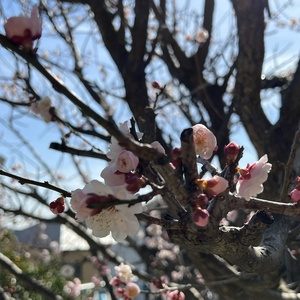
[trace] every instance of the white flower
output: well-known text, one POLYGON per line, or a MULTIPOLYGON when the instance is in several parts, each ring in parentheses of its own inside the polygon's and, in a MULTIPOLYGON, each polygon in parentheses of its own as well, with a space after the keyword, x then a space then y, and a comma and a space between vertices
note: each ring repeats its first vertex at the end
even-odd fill
POLYGON ((133 276, 132 271, 130 266, 123 263, 122 262, 119 266, 115 266, 115 270, 116 274, 119 278, 121 282, 126 283, 130 282, 132 280, 133 276))
POLYGON ((49 97, 45 97, 39 101, 37 101, 31 104, 31 109, 34 113, 39 114, 41 115, 46 123, 51 122, 53 117, 51 113, 50 114, 50 109, 52 106, 51 100, 49 97))
MULTIPOLYGON (((134 236, 138 233, 140 226, 135 214, 142 213, 143 210, 141 202, 130 206, 127 204, 109 207, 92 216, 88 216, 85 220, 88 227, 92 230, 94 235, 100 237, 105 237, 111 233, 113 238, 117 241, 122 241, 128 236, 134 236)), ((105 195, 111 195, 120 200, 131 200, 137 197, 126 190, 125 187, 110 187, 96 180, 93 180, 82 189, 83 194, 94 194, 102 196, 105 195)), ((71 207, 80 215, 81 202, 77 198, 71 201, 71 207)))
POLYGON ((238 196, 244 197, 246 200, 250 200, 250 197, 256 196, 258 194, 262 193, 264 189, 262 183, 264 183, 267 179, 272 166, 269 162, 266 154, 256 162, 251 165, 247 165, 246 169, 240 169, 239 171, 241 175, 238 180, 236 187, 236 191, 238 196))

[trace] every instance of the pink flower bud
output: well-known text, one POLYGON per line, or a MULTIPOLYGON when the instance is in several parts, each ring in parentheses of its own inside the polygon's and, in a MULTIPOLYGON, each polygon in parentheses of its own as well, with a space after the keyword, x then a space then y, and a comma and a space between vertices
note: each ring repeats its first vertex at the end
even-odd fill
POLYGON ((230 142, 229 144, 224 147, 224 152, 227 162, 230 163, 234 162, 236 160, 240 150, 240 146, 238 145, 234 142, 230 142))
POLYGON ((208 159, 210 158, 217 147, 217 143, 215 135, 205 126, 201 124, 197 124, 192 127, 193 129, 193 134, 195 147, 195 151, 197 155, 204 159, 208 159))
POLYGON ((207 195, 205 194, 201 194, 197 196, 195 200, 195 205, 196 207, 205 208, 207 207, 209 201, 207 195))
POLYGON ((203 28, 202 28, 198 30, 196 34, 196 41, 199 43, 205 43, 209 37, 209 34, 207 30, 203 28))
POLYGON ((196 225, 200 227, 205 227, 208 223, 210 214, 209 213, 206 209, 202 209, 198 208, 200 209, 196 209, 193 216, 193 220, 196 225))
POLYGON ((299 203, 300 201, 300 189, 296 189, 298 188, 294 189, 290 192, 290 196, 293 202, 299 203))
POLYGON ((172 151, 171 156, 172 154, 172 161, 171 165, 173 169, 175 169, 180 168, 182 164, 181 155, 181 149, 179 148, 174 148, 172 151))
POLYGON ((158 82, 154 81, 152 83, 152 87, 157 89, 162 90, 163 88, 158 82))
POLYGON ((137 296, 140 292, 140 289, 138 285, 132 282, 128 282, 125 287, 124 290, 125 295, 131 298, 133 298, 137 296))
POLYGON ((159 152, 163 154, 166 154, 165 150, 161 144, 157 141, 155 141, 151 143, 151 146, 159 152))
POLYGON ((109 284, 116 287, 120 286, 121 282, 119 278, 116 276, 115 276, 110 280, 109 284))
POLYGON ((55 214, 59 214, 63 212, 64 212, 65 208, 65 204, 64 199, 63 197, 60 197, 55 200, 51 202, 49 206, 51 211, 55 214))
POLYGON ((120 287, 118 287, 114 292, 115 296, 118 298, 123 298, 124 294, 124 289, 120 287))
POLYGON ((137 166, 139 162, 139 158, 130 151, 124 150, 119 154, 119 156, 117 157, 117 161, 116 163, 118 172, 127 173, 135 169, 137 166))
POLYGON ((183 292, 181 291, 176 290, 174 291, 168 292, 167 295, 167 300, 185 300, 185 296, 183 292))

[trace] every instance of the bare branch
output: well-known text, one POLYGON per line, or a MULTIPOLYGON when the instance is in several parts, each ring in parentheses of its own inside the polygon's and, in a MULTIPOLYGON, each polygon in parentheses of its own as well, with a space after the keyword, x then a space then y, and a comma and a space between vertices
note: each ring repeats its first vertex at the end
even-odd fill
POLYGON ((61 194, 65 197, 71 197, 71 193, 55 186, 46 181, 45 182, 41 182, 33 180, 28 179, 23 177, 18 176, 0 169, 0 175, 1 175, 12 178, 18 180, 21 185, 26 184, 28 184, 43 187, 57 192, 61 194))

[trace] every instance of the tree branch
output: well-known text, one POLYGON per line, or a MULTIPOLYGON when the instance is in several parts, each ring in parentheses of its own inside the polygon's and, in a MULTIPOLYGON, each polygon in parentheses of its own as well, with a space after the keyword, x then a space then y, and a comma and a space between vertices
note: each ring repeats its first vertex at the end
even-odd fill
POLYGON ((41 182, 33 180, 28 179, 23 177, 18 176, 0 169, 0 175, 1 175, 12 178, 18 180, 21 185, 28 184, 43 187, 47 189, 55 191, 61 194, 65 197, 71 197, 71 193, 70 193, 67 191, 57 187, 53 185, 46 181, 45 182, 41 182))
POLYGON ((49 147, 51 149, 53 149, 62 152, 68 153, 72 155, 82 156, 86 157, 90 157, 100 159, 107 161, 109 161, 109 160, 105 154, 101 153, 94 152, 93 150, 83 150, 67 146, 65 143, 61 143, 52 142, 49 147))

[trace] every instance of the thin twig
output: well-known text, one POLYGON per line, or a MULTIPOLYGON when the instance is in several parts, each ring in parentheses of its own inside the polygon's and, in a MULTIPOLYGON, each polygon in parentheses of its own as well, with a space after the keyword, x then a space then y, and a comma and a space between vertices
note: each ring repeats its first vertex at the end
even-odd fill
POLYGON ((18 180, 21 185, 28 184, 46 188, 57 192, 61 194, 65 197, 71 197, 71 193, 65 190, 55 186, 46 181, 42 182, 37 181, 28 179, 11 173, 5 171, 1 169, 0 170, 0 175, 1 175, 12 178, 18 180))

